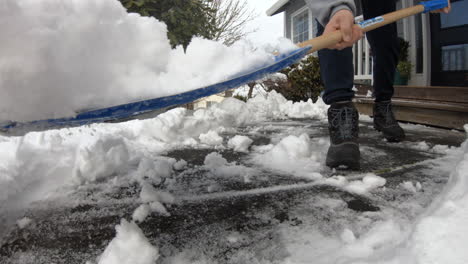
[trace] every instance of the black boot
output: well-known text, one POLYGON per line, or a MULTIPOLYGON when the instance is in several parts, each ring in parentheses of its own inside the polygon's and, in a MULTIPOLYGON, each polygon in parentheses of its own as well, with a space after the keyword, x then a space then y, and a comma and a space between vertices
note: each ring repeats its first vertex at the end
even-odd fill
POLYGON ((359 117, 358 113, 353 103, 348 101, 346 102, 333 103, 328 110, 329 131, 331 144, 328 150, 326 161, 326 165, 332 168, 340 167, 342 166, 354 170, 359 170, 360 166, 360 153, 358 139, 359 129, 358 125, 359 117))
POLYGON ((382 102, 375 102, 373 111, 374 115, 374 128, 377 130, 382 132, 384 137, 390 142, 398 142, 402 141, 405 137, 404 130, 400 127, 393 114, 391 101, 386 101, 382 102))

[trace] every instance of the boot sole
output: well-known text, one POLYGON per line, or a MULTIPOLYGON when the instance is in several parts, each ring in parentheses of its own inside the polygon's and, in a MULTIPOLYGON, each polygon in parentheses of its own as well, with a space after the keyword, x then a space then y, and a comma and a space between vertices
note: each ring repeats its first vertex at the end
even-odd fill
POLYGON ((351 170, 360 170, 360 157, 359 144, 351 142, 352 143, 345 143, 337 145, 331 145, 329 149, 327 154, 326 165, 331 168, 335 168, 351 170))

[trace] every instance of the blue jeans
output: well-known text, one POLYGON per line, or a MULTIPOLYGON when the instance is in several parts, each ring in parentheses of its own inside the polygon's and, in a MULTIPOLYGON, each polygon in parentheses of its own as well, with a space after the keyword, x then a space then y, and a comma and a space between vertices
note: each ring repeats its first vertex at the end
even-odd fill
MULTIPOLYGON (((393 23, 366 33, 367 38, 370 44, 373 61, 374 94, 376 102, 386 101, 391 100, 394 92, 393 84, 396 66, 398 62, 399 46, 397 30, 397 25, 393 23)), ((323 80, 325 88, 323 99, 325 103, 330 104, 340 101, 350 101, 354 96, 353 85, 354 77, 353 56, 351 47, 341 50, 335 50, 325 49, 318 52, 320 63, 322 80, 323 80)), ((371 18, 395 11, 395 0, 389 0, 377 1, 375 0, 362 0, 362 4, 364 19, 371 18)), ((318 24, 318 31, 317 36, 322 35, 325 26, 318 24)))

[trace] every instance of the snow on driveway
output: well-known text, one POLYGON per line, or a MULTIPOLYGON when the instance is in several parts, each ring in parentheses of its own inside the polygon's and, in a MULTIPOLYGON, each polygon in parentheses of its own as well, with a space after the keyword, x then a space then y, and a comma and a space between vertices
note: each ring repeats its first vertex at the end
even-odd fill
POLYGON ((466 139, 463 133, 405 124, 408 140, 402 143, 387 143, 373 129, 369 118, 361 116, 362 168, 360 172, 331 171, 324 166, 325 154, 329 143, 325 118, 326 106, 322 103, 305 102, 293 104, 274 92, 264 96, 260 95, 246 103, 231 98, 208 109, 191 113, 184 109, 175 109, 150 120, 135 120, 118 124, 99 124, 83 127, 30 133, 22 137, 0 137, 1 156, 0 197, 0 263, 99 263, 219 263, 377 263, 432 263, 462 263, 468 258, 455 246, 436 254, 431 253, 435 247, 443 247, 455 241, 462 247, 468 234, 462 224, 467 214, 466 192, 466 145, 459 146, 466 139))

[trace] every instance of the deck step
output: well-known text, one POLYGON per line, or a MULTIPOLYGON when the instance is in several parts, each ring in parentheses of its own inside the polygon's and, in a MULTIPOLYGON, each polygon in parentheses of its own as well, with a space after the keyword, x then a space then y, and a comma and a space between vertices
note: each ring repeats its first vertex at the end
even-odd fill
MULTIPOLYGON (((410 99, 394 98, 392 101, 393 107, 397 120, 429 125, 453 129, 463 130, 465 124, 468 124, 468 103, 464 103, 420 100, 410 99)), ((362 114, 372 115, 374 101, 373 98, 358 95, 355 98, 356 106, 362 114)))
MULTIPOLYGON (((394 86, 395 91, 394 98, 412 99, 439 102, 468 103, 468 87, 452 87, 430 86, 394 86)), ((372 87, 368 85, 356 85, 358 95, 366 95, 368 92, 368 90, 372 90, 372 87)))

